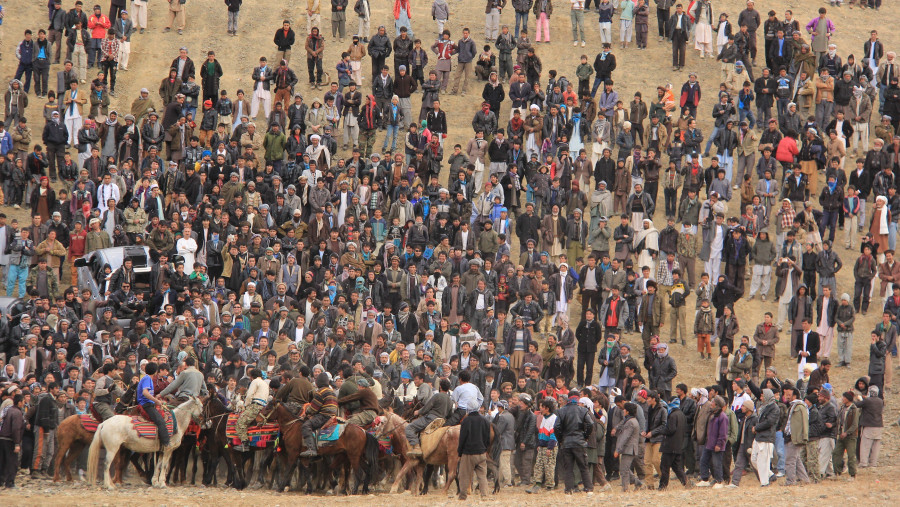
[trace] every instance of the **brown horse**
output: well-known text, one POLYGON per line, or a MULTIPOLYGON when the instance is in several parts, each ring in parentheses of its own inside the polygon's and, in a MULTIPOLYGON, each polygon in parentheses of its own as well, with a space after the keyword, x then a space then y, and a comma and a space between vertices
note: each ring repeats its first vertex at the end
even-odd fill
MULTIPOLYGON (((390 491, 396 494, 400 486, 400 479, 406 476, 411 471, 415 471, 415 479, 409 488, 414 494, 427 494, 431 473, 436 466, 443 466, 448 474, 443 490, 445 495, 449 493, 450 486, 457 477, 457 472, 459 460, 458 449, 460 429, 459 424, 447 428, 441 436, 437 446, 433 452, 422 458, 411 458, 404 465, 390 491)), ((494 494, 499 490, 499 476, 494 469, 494 494)), ((495 440, 495 430, 491 424, 490 442, 492 447, 495 440)), ((490 459, 488 465, 496 467, 490 459)))
MULTIPOLYGON (((57 446, 55 458, 53 482, 58 482, 60 478, 60 471, 65 470, 66 482, 72 482, 71 465, 83 450, 90 445, 95 434, 84 427, 78 414, 67 417, 57 428, 57 446)), ((131 452, 123 448, 115 457, 114 467, 115 471, 114 482, 121 483, 123 475, 129 461, 122 458, 131 452)), ((130 459, 144 481, 149 484, 149 477, 140 465, 139 454, 131 454, 130 459)))
MULTIPOLYGON (((270 420, 276 421, 280 428, 280 439, 282 451, 278 452, 277 455, 284 471, 281 477, 276 479, 275 491, 283 491, 290 484, 290 480, 300 461, 299 454, 306 450, 301 431, 302 421, 294 415, 279 401, 275 400, 268 405, 260 415, 265 423, 270 420)), ((310 475, 308 482, 307 493, 312 493, 313 480, 310 475)), ((305 458, 302 462, 304 466, 309 463, 305 458)))
POLYGON ((409 445, 405 434, 405 430, 408 422, 399 416, 391 409, 387 408, 382 416, 376 419, 377 422, 374 428, 374 433, 377 439, 389 438, 390 444, 392 448, 392 454, 388 455, 380 451, 379 456, 383 464, 383 469, 388 477, 395 477, 394 483, 399 483, 407 476, 404 474, 394 474, 397 461, 399 461, 401 470, 404 467, 409 459, 406 454, 409 450, 409 445))
MULTIPOLYGON (((350 475, 351 470, 364 470, 363 493, 368 495, 370 482, 375 480, 377 476, 379 451, 377 439, 355 424, 347 424, 339 439, 333 444, 319 447, 318 452, 321 457, 334 457, 330 468, 334 470, 342 469, 342 473, 340 477, 340 490, 341 494, 347 494, 350 475), (365 469, 360 468, 365 462, 365 469)), ((301 426, 304 420, 298 419, 276 401, 266 408, 261 416, 265 422, 271 417, 275 417, 282 429, 282 433, 294 426, 301 426)), ((294 455, 298 456, 304 449, 302 435, 290 444, 285 439, 283 445, 292 465, 287 477, 289 479, 293 470, 296 460, 289 457, 294 455)), ((353 494, 358 493, 358 481, 354 487, 353 494)))

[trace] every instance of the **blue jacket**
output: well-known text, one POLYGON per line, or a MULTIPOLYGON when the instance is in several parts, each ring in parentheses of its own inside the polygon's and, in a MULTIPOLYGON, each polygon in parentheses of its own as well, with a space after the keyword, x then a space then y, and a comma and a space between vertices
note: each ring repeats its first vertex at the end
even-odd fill
POLYGON ((4 156, 13 149, 13 145, 11 135, 8 130, 4 130, 2 134, 0 134, 0 156, 4 156))

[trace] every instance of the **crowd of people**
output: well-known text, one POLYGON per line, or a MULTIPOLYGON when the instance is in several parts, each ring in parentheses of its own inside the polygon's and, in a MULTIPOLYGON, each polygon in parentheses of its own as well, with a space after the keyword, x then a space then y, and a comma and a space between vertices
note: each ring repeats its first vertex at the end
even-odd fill
MULTIPOLYGON (((671 470, 685 486, 737 487, 748 471, 765 487, 779 480, 789 485, 848 475, 879 463, 885 393, 892 389, 900 310, 900 264, 894 260, 900 209, 894 170, 900 168, 900 63, 873 31, 861 48, 837 47, 831 6, 804 23, 788 11, 761 16, 750 0, 734 21, 708 1, 569 1, 573 46, 586 48, 585 19, 596 14, 602 50, 573 69, 549 68, 551 0, 511 0, 515 26, 503 0, 487 0, 482 49, 467 27, 453 39, 446 0, 433 0, 431 25, 415 23, 408 0, 393 1, 394 26, 371 29, 369 0, 355 1, 358 31, 347 36, 347 0, 330 1, 331 38, 326 42, 320 0, 308 0, 303 26, 287 18, 273 35, 274 60, 262 56, 250 75, 252 86, 229 93, 221 84, 232 63, 182 46, 158 84, 145 83, 129 106, 116 90, 117 72, 128 71, 131 46, 147 29, 147 1, 112 0, 109 8, 50 0, 47 29, 36 26, 14 45, 17 68, 5 95, 0 145, 3 206, 23 222, 0 212, 0 265, 7 296, 22 298, 0 327, 0 483, 12 488, 20 467, 34 475, 51 472, 56 426, 73 413, 112 418, 116 400, 130 389, 169 442, 158 407, 165 396, 217 395, 237 413, 239 439, 271 399, 303 411, 304 457, 317 456, 314 432, 336 414, 365 427, 382 411, 409 412, 410 457, 422 456, 418 433, 437 417, 461 426, 461 498, 476 474, 486 495, 487 423, 493 424, 501 485, 591 492, 618 478, 623 488, 667 488, 671 470), (619 18, 619 53, 647 50, 651 8, 656 10, 659 43, 671 44, 675 73, 694 55, 721 63, 720 83, 703 83, 713 98, 701 101, 701 81, 692 71, 679 90, 664 76, 655 96, 626 98, 613 47, 612 19, 619 18), (132 245, 149 249, 151 269, 137 271, 130 257, 91 273, 75 263, 91 252, 132 245), (677 365, 694 345, 711 375, 692 388, 680 380, 677 365), (446 94, 466 96, 484 83, 477 111, 442 109, 446 94), (777 312, 738 316, 736 301, 777 301, 777 312), (831 384, 831 367, 859 369, 854 385, 831 384), (292 67, 292 50, 303 41, 308 80, 292 67), (854 335, 867 343, 868 357, 853 361, 854 335), (325 61, 325 44, 347 45, 336 61, 325 61), (470 122, 471 134, 451 138, 449 126, 470 122), (711 112, 714 127, 705 136, 697 121, 711 112), (527 32, 530 14, 537 20, 534 40, 527 32), (864 318, 874 302, 878 319, 864 318)), ((166 31, 184 32, 191 2, 168 1, 166 31)), ((241 0, 226 0, 229 35, 240 37, 241 0)), ((879 9, 880 1, 860 1, 858 6, 879 9)))

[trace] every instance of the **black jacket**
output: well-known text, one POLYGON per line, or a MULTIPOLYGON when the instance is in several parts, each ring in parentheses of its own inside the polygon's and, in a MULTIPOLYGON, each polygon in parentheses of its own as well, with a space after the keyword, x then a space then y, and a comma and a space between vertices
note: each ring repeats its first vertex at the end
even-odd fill
POLYGON ((556 413, 557 419, 554 427, 554 431, 557 439, 561 441, 561 448, 569 448, 586 447, 587 443, 587 439, 593 431, 593 419, 588 409, 575 404, 569 404, 559 409, 556 413))
POLYGON ((684 446, 684 442, 687 426, 686 418, 684 412, 679 408, 674 408, 667 416, 664 428, 664 438, 661 443, 659 451, 662 453, 682 454, 684 446))
POLYGON ((781 412, 777 403, 773 402, 763 407, 758 411, 758 415, 755 424, 756 433, 755 434, 755 439, 761 442, 768 443, 775 443, 775 434, 778 429, 781 412))
POLYGON ((45 145, 66 145, 69 136, 67 128, 63 122, 48 121, 45 125, 43 130, 42 139, 45 145))
POLYGON ((526 449, 532 449, 536 447, 537 443, 537 433, 536 416, 530 409, 520 410, 517 410, 516 418, 515 439, 516 444, 524 444, 526 449))
POLYGON ((491 439, 491 428, 488 420, 476 413, 470 413, 468 416, 464 417, 460 425, 459 436, 459 440, 457 451, 459 456, 466 455, 478 455, 486 453, 490 447, 491 439))
MULTIPOLYGON (((295 34, 293 29, 289 29, 286 35, 282 29, 278 29, 275 34, 274 39, 274 43, 279 51, 283 51, 290 50, 292 46, 295 42, 295 34)), ((281 62, 276 62, 277 64, 281 62)))
POLYGON ((577 327, 575 335, 578 343, 577 350, 579 354, 585 353, 590 354, 596 354, 597 346, 602 337, 602 331, 597 319, 591 321, 583 320, 577 327))
POLYGON ((651 435, 649 439, 649 443, 662 443, 666 439, 667 431, 667 421, 668 417, 667 408, 660 405, 658 405, 654 408, 649 408, 648 425, 647 430, 651 435))

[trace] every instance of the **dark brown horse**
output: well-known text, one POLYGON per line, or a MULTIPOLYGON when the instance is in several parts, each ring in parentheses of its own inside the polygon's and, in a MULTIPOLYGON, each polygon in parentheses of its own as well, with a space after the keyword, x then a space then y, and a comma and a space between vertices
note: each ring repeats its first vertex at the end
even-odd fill
MULTIPOLYGON (((340 477, 340 490, 341 494, 347 494, 350 475, 351 470, 363 470, 364 474, 363 485, 363 493, 368 495, 370 482, 376 480, 378 467, 379 449, 377 439, 355 424, 348 424, 339 438, 334 444, 319 447, 318 452, 321 457, 334 457, 330 467, 334 470, 342 469, 342 473, 340 477), (364 462, 365 469, 360 468, 364 462)), ((302 425, 304 419, 297 419, 277 401, 271 404, 260 416, 265 420, 275 417, 282 429, 283 434, 287 428, 302 425)), ((304 449, 302 436, 297 439, 299 443, 293 441, 289 451, 287 441, 283 440, 283 444, 290 457, 294 452, 298 456, 304 449)), ((353 493, 357 494, 359 485, 358 480, 354 487, 353 493)))

